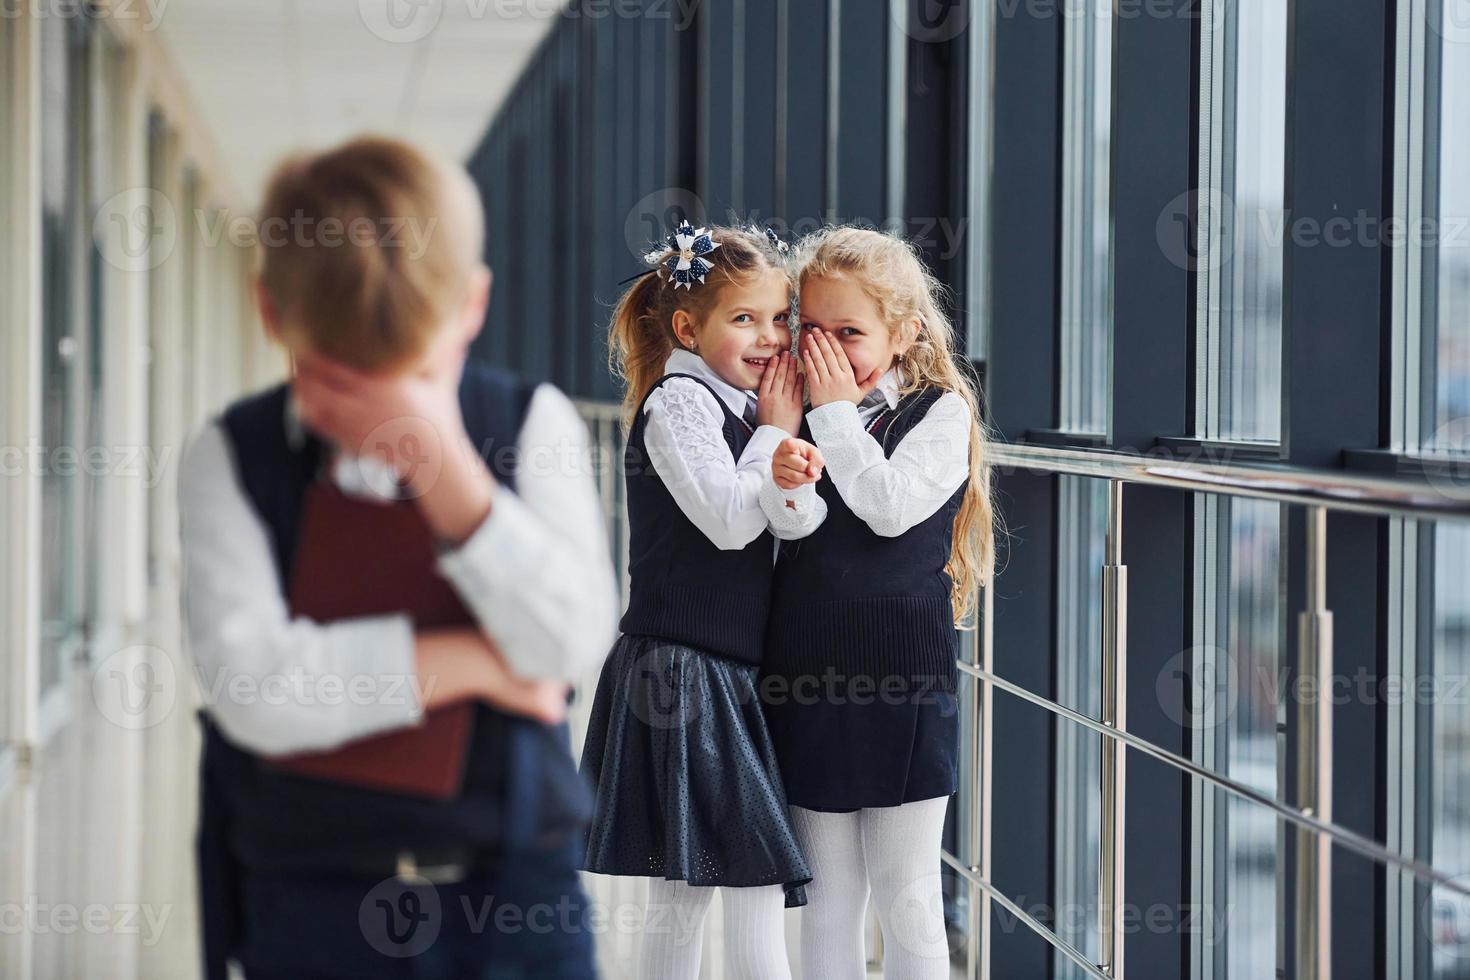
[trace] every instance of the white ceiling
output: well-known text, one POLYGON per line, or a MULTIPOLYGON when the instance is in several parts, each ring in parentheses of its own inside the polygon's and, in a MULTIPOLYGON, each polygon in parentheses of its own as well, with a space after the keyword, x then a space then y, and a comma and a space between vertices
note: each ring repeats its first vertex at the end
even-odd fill
POLYGON ((158 34, 189 90, 189 97, 216 141, 236 188, 252 206, 258 200, 272 165, 289 151, 330 144, 364 130, 398 135, 424 143, 460 161, 474 149, 493 115, 532 52, 559 16, 563 0, 169 0, 158 20, 158 34))

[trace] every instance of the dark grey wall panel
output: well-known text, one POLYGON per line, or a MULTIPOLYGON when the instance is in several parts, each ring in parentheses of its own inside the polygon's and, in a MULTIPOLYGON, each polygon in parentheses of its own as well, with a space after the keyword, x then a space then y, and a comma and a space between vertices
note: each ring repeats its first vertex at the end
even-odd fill
POLYGON ((836 175, 835 216, 838 221, 856 221, 876 226, 886 218, 886 172, 888 109, 887 69, 888 32, 895 28, 889 15, 889 0, 833 0, 838 6, 836 47, 838 52, 837 89, 836 175))
POLYGON ((737 56, 744 44, 735 36, 742 19, 745 0, 723 0, 723 2, 701 4, 699 17, 700 59, 699 73, 701 98, 699 110, 700 154, 697 192, 703 201, 710 221, 723 221, 731 210, 743 208, 741 173, 744 164, 737 121, 742 122, 744 65, 739 63, 737 56))
POLYGON ((828 0, 785 0, 785 89, 783 101, 785 113, 782 198, 777 202, 787 225, 797 232, 809 231, 820 223, 826 212, 828 156, 827 134, 828 130, 827 80, 829 75, 828 0))
POLYGON ((742 112, 736 121, 738 128, 738 154, 741 161, 741 217, 763 221, 777 214, 776 179, 778 72, 775 58, 778 33, 778 0, 743 0, 741 41, 744 53, 742 112))
POLYGON ((1012 16, 997 18, 995 33, 994 169, 990 220, 992 289, 990 299, 989 401, 995 423, 1006 439, 1021 441, 1029 430, 1054 425, 1058 312, 1057 286, 1060 259, 1058 245, 1060 61, 1062 19, 1053 14, 1034 16, 1021 4, 1012 16))

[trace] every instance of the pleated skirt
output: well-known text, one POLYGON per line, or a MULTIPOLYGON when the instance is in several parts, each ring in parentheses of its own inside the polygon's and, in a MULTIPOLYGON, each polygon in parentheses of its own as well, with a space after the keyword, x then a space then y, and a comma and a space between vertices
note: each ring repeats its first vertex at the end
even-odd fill
POLYGON ((580 766, 596 792, 584 868, 596 873, 684 880, 694 886, 750 887, 777 884, 784 886, 786 907, 804 906, 811 874, 795 835, 775 749, 757 693, 758 667, 661 638, 622 635, 607 658, 598 683, 580 766))

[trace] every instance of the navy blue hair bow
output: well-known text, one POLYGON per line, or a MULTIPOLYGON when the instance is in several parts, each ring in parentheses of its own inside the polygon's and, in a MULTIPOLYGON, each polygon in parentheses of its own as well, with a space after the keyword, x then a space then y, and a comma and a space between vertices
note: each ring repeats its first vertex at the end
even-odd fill
POLYGON ((688 289, 696 282, 702 284, 713 265, 706 257, 721 245, 714 240, 708 230, 703 228, 696 229, 684 219, 659 247, 645 253, 644 260, 654 267, 629 277, 619 282, 620 286, 657 272, 660 267, 666 268, 676 289, 681 286, 688 289), (670 250, 674 253, 665 260, 664 255, 670 250))
POLYGON ((695 282, 702 284, 713 265, 705 257, 721 246, 719 242, 715 242, 706 228, 695 229, 687 220, 681 223, 665 242, 665 248, 676 252, 664 262, 676 289, 682 286, 687 289, 695 282))

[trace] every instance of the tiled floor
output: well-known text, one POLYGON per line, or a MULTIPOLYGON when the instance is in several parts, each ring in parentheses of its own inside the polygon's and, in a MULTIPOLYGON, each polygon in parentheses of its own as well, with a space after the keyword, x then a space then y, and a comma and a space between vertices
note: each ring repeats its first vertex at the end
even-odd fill
MULTIPOLYGON (((178 651, 175 626, 153 626, 150 636, 126 637, 112 645, 120 649, 144 643, 169 662, 152 666, 158 697, 165 701, 140 728, 115 703, 105 684, 119 662, 103 657, 96 691, 86 669, 76 670, 67 698, 70 718, 43 751, 26 780, 13 780, 0 796, 0 977, 42 980, 188 980, 199 975, 192 847, 197 807, 195 798, 198 733, 194 715, 195 686, 178 651)), ((607 978, 633 978, 644 882, 586 875, 590 896, 607 907, 598 941, 600 971, 607 978)), ((702 978, 722 980, 719 898, 708 914, 702 978)), ((788 949, 795 952, 801 912, 787 912, 788 949)), ((580 743, 579 719, 574 719, 574 738, 580 743)), ((585 708, 591 697, 579 697, 576 702, 585 708)))

